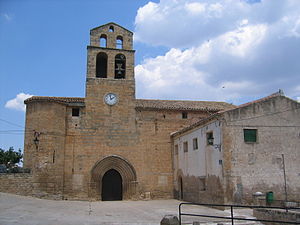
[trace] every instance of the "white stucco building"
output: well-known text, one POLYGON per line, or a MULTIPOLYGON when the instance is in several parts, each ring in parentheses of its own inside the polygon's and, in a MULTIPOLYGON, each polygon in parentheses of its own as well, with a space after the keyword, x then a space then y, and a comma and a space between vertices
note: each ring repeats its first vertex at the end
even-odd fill
POLYGON ((300 142, 300 104, 295 101, 284 96, 281 91, 267 97, 239 106, 234 109, 219 112, 177 132, 171 134, 173 146, 174 188, 175 197, 194 202, 236 203, 252 201, 252 194, 258 191, 263 192, 273 191, 276 199, 284 199, 283 156, 285 160, 288 199, 293 200, 300 200, 300 152, 299 148, 300 142))

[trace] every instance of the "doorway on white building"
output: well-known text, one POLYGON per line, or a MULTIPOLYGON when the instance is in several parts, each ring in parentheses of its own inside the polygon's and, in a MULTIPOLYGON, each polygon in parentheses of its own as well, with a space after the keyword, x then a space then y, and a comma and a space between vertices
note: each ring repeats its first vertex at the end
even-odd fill
POLYGON ((178 180, 179 192, 179 196, 178 196, 180 200, 183 200, 183 184, 182 177, 179 177, 178 180))
POLYGON ((102 201, 107 201, 122 200, 123 198, 122 182, 122 178, 119 172, 113 169, 109 169, 104 175, 102 179, 102 194, 101 192, 102 201))

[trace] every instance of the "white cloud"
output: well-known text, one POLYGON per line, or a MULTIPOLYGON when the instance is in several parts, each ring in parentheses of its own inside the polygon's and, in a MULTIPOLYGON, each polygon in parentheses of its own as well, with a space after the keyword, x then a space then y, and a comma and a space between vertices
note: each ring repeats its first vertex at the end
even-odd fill
MULTIPOLYGON (((300 66, 298 62, 300 55, 300 5, 297 0, 275 1, 263 1, 251 4, 246 1, 226 0, 162 0, 158 3, 150 2, 138 10, 135 22, 135 41, 143 42, 154 45, 163 45, 171 49, 163 55, 146 59, 136 66, 136 78, 139 83, 137 92, 140 97, 155 98, 166 98, 216 100, 225 100, 237 103, 240 99, 269 94, 281 88, 288 93, 292 93, 293 85, 300 82, 300 66)), ((293 97, 299 96, 299 92, 293 91, 293 97)))
POLYGON ((219 43, 220 50, 224 52, 224 54, 228 53, 232 55, 243 57, 249 55, 249 51, 252 50, 263 41, 264 38, 267 30, 267 26, 263 24, 258 24, 260 25, 250 26, 244 26, 237 29, 233 31, 230 31, 221 36, 216 39, 219 43))
POLYGON ((1 16, 7 21, 11 21, 13 18, 13 16, 7 13, 1 13, 1 16))
POLYGON ((199 14, 204 12, 205 10, 206 4, 201 3, 197 2, 193 2, 189 3, 186 3, 185 6, 184 6, 188 13, 195 14, 199 14))
POLYGON ((26 109, 26 105, 25 107, 24 100, 26 100, 28 98, 32 97, 33 95, 23 93, 19 93, 15 98, 10 100, 6 102, 5 107, 11 109, 17 110, 20 111, 25 111, 26 109))

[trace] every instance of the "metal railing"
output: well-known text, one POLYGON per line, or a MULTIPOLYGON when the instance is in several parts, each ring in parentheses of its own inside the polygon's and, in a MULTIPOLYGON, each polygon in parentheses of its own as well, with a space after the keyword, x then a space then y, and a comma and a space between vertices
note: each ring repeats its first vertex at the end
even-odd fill
POLYGON ((255 206, 237 205, 215 204, 195 203, 180 203, 179 206, 179 224, 181 225, 182 223, 182 216, 187 216, 202 217, 219 219, 223 219, 230 220, 232 225, 234 225, 234 220, 247 221, 268 222, 278 223, 285 224, 300 224, 300 222, 293 221, 293 222, 271 220, 269 220, 259 219, 261 220, 246 218, 234 217, 234 208, 241 208, 262 209, 277 209, 286 210, 286 212, 289 210, 300 210, 300 208, 296 207, 288 207, 260 206, 255 206), (204 206, 207 207, 215 207, 230 208, 230 217, 224 216, 215 216, 204 214, 183 213, 182 210, 182 206, 184 205, 204 206))

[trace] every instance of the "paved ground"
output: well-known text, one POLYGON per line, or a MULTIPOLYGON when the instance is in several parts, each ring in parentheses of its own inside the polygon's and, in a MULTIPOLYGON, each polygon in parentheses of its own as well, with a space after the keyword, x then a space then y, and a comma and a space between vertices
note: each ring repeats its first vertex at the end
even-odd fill
MULTIPOLYGON (((97 202, 75 201, 61 201, 47 200, 15 195, 4 193, 0 193, 0 225, 101 225, 122 225, 136 225, 140 224, 145 225, 158 225, 164 216, 169 214, 178 215, 178 206, 180 202, 176 200, 162 200, 140 201, 127 201, 97 202)), ((191 213, 200 213, 214 215, 227 216, 231 213, 227 210, 223 211, 204 207, 185 206, 185 211, 191 213)), ((210 221, 209 219, 201 218, 189 218, 187 217, 182 219, 185 224, 190 224, 194 221, 210 221)), ((251 216, 253 210, 238 211, 236 215, 247 217, 251 216)), ((212 222, 208 224, 217 224, 212 222)))

